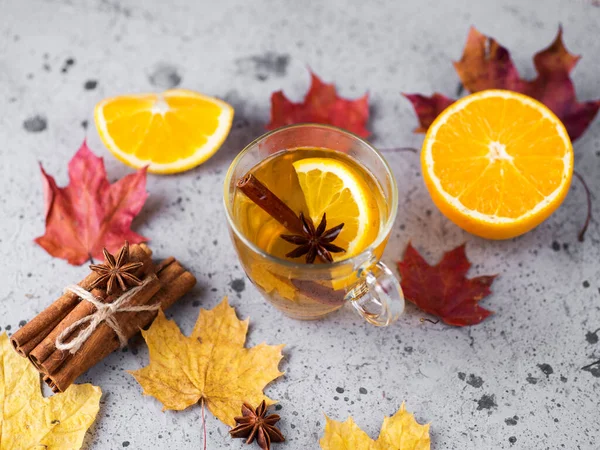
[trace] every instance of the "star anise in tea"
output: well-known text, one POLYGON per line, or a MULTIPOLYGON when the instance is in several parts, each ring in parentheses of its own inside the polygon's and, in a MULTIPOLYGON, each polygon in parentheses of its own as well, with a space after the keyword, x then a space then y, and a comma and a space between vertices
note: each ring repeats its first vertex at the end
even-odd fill
POLYGON ((230 435, 234 438, 246 438, 246 444, 251 444, 255 439, 259 447, 263 450, 270 450, 270 446, 272 442, 283 442, 285 439, 282 433, 275 425, 280 419, 278 414, 267 415, 267 407, 264 399, 256 409, 245 403, 242 405, 242 416, 233 418, 238 426, 230 430, 230 435))
POLYGON ((344 225, 344 223, 338 225, 326 231, 327 224, 325 212, 319 224, 315 229, 313 221, 310 217, 305 217, 303 213, 299 213, 302 224, 303 235, 281 235, 282 239, 299 247, 285 255, 286 257, 295 258, 306 255, 305 260, 307 264, 313 264, 317 256, 323 263, 329 263, 333 262, 332 252, 334 253, 345 252, 345 249, 332 243, 339 235, 344 225))
POLYGON ((141 284, 141 280, 132 273, 142 266, 143 262, 129 262, 129 244, 127 241, 119 252, 116 258, 104 248, 103 251, 105 258, 105 264, 94 264, 90 265, 90 269, 100 275, 91 285, 90 289, 100 286, 101 287, 106 286, 106 290, 108 294, 112 294, 119 288, 124 291, 133 286, 137 286, 141 284))

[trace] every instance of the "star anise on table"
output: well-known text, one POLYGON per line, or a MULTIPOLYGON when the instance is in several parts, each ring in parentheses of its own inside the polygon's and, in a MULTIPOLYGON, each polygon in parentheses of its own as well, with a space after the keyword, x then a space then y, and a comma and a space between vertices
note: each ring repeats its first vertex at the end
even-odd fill
POLYGON ((293 244, 298 245, 298 248, 286 254, 286 257, 295 258, 306 255, 306 264, 313 264, 317 256, 322 262, 329 263, 333 262, 332 252, 334 253, 345 252, 346 250, 332 243, 339 235, 344 225, 344 223, 338 225, 326 231, 327 222, 325 212, 319 224, 315 229, 313 221, 310 217, 305 217, 303 213, 300 213, 300 219, 302 223, 303 235, 281 235, 282 239, 293 244))
POLYGON ((106 286, 106 290, 108 294, 112 294, 119 288, 124 291, 133 286, 137 286, 141 284, 141 280, 132 273, 142 266, 143 262, 129 262, 129 244, 127 241, 119 252, 116 258, 104 248, 103 251, 105 258, 105 264, 94 264, 90 265, 90 269, 100 275, 91 285, 90 289, 100 286, 101 287, 106 286))
POLYGON ((230 435, 234 438, 246 438, 246 444, 251 444, 255 439, 259 447, 263 450, 270 450, 270 446, 272 442, 283 442, 285 439, 282 433, 275 425, 280 419, 280 416, 276 414, 267 415, 267 407, 264 399, 256 409, 246 403, 242 405, 242 416, 234 418, 237 426, 230 430, 230 435))

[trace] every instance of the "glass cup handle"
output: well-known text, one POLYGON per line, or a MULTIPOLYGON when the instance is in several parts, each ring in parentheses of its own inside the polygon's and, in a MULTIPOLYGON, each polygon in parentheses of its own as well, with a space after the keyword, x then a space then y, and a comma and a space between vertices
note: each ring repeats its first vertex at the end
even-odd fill
POLYGON ((405 305, 404 295, 399 282, 397 278, 387 266, 381 262, 377 262, 376 264, 366 269, 359 270, 358 276, 362 279, 345 295, 345 300, 348 301, 363 318, 373 325, 385 327, 396 321, 403 312, 405 305))

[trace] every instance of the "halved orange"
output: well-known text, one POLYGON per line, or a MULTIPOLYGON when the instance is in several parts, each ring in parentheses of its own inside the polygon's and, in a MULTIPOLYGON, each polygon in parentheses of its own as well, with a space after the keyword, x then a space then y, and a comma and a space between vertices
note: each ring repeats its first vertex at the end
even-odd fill
POLYGON ((218 99, 184 89, 175 89, 159 94, 148 94, 126 95, 103 100, 95 107, 95 121, 101 139, 114 156, 126 164, 136 168, 148 166, 148 171, 154 173, 177 173, 193 168, 210 158, 220 147, 227 136, 231 127, 234 111, 230 105, 218 99))
POLYGON ((492 239, 505 239, 520 235, 534 228, 551 215, 564 199, 570 186, 573 169, 573 151, 571 142, 564 126, 551 110, 541 103, 527 96, 510 91, 498 90, 487 90, 470 95, 454 103, 441 113, 429 128, 424 142, 421 156, 422 168, 426 185, 435 204, 453 222, 467 231, 479 236, 492 239))

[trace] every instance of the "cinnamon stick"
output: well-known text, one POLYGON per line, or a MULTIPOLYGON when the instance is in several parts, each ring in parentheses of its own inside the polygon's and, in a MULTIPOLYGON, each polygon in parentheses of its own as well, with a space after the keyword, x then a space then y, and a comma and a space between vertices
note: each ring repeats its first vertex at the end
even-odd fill
MULTIPOLYGON (((24 357, 28 357, 30 353, 66 316, 80 301, 76 294, 69 292, 64 294, 15 333, 10 340, 17 353, 24 357)), ((77 284, 88 291, 92 284, 99 276, 96 272, 92 272, 77 284)))
POLYGON ((314 281, 297 279, 290 279, 291 283, 297 288, 299 294, 301 294, 314 301, 322 304, 335 306, 345 304, 345 297, 346 293, 344 289, 336 290, 326 286, 324 286, 314 281))
MULTIPOLYGON (((44 381, 51 387, 54 392, 61 392, 71 385, 76 378, 121 346, 115 331, 103 322, 90 337, 74 355, 69 354, 57 367, 53 364, 53 371, 44 373, 44 381)), ((187 271, 173 258, 169 258, 157 266, 157 275, 160 286, 153 296, 142 295, 136 295, 130 304, 134 305, 147 305, 160 304, 162 310, 166 309, 187 292, 196 284, 196 279, 191 273, 187 271)), ((149 325, 156 316, 157 311, 144 311, 140 312, 123 312, 114 314, 124 336, 129 339, 143 328, 149 325)), ((49 359, 54 361, 54 356, 50 355, 49 359)))
MULTIPOLYGON (((192 289, 196 283, 196 279, 194 275, 184 269, 176 259, 170 258, 157 266, 157 274, 161 284, 161 288, 153 298, 153 303, 160 303, 162 311, 167 309, 171 306, 180 298, 192 289)), ((156 312, 152 312, 147 319, 144 313, 140 314, 140 323, 145 322, 145 324, 139 326, 139 328, 144 328, 156 317, 156 312)))
POLYGON ((302 223, 297 214, 285 203, 280 199, 251 173, 249 173, 237 181, 236 186, 239 189, 251 200, 291 232, 298 234, 303 234, 303 230, 302 223))
MULTIPOLYGON (((103 321, 82 345, 75 354, 57 349, 43 362, 43 373, 50 378, 60 391, 64 391, 77 377, 120 346, 118 338, 115 331, 103 321), (117 346, 111 346, 114 340, 117 346)), ((160 288, 160 283, 155 274, 150 274, 150 281, 144 284, 136 295, 128 302, 128 306, 139 306, 153 303, 152 298, 160 288)), ((114 316, 122 332, 129 338, 125 332, 128 322, 132 321, 139 312, 117 312, 114 316)))
MULTIPOLYGON (((12 336, 10 340, 17 353, 24 357, 28 357, 31 352, 77 305, 80 301, 77 295, 71 292, 66 292, 49 306, 21 328, 12 336)), ((92 272, 77 284, 86 290, 89 290, 91 285, 98 279, 99 274, 92 272)), ((152 253, 146 244, 138 244, 150 257, 152 253)), ((137 245, 132 245, 133 250, 137 245)), ((95 295, 99 295, 98 291, 95 295)))
MULTIPOLYGON (((41 373, 49 373, 49 367, 54 367, 66 358, 69 353, 65 351, 57 351, 55 343, 58 336, 73 323, 83 318, 92 314, 95 310, 95 306, 86 301, 78 303, 42 340, 28 355, 31 362, 41 373)), ((154 271, 150 256, 152 251, 144 244, 139 245, 132 245, 130 248, 130 262, 142 262, 143 266, 136 271, 134 275, 142 277, 147 274, 154 271)), ((102 298, 109 302, 115 299, 119 294, 107 297, 105 291, 100 289, 92 289, 91 294, 99 298, 102 298)), ((75 334, 78 330, 73 331, 75 334)))

